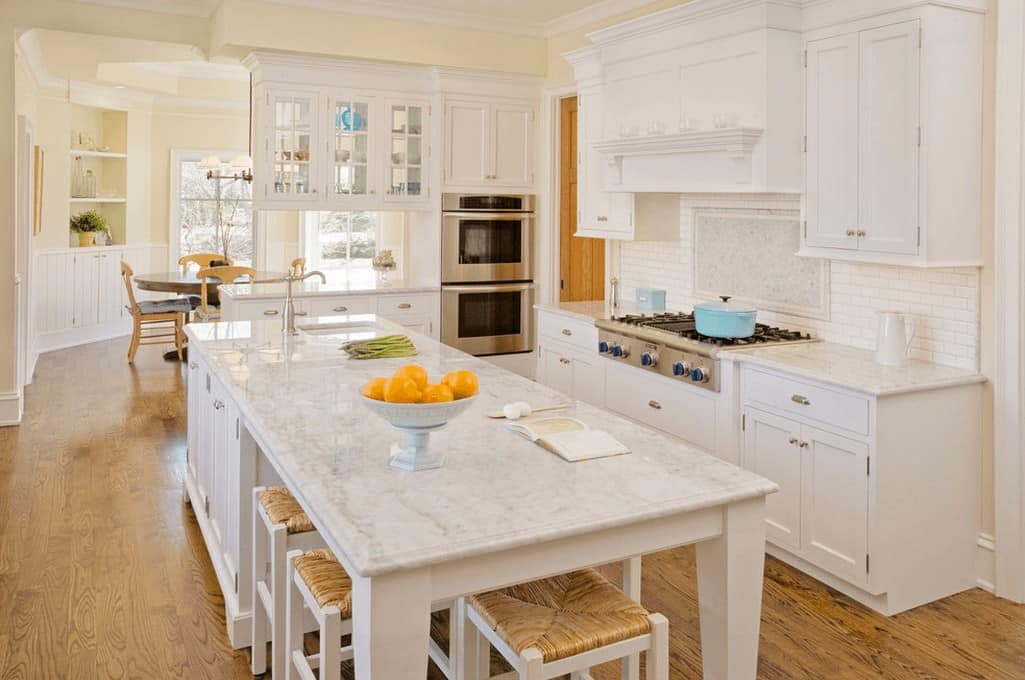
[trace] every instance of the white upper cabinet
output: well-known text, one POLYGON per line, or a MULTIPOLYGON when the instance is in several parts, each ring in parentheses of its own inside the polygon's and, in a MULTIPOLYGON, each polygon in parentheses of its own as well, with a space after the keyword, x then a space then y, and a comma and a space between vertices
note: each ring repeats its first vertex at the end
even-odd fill
POLYGON ((984 14, 976 8, 925 3, 920 8, 865 17, 847 24, 814 15, 812 19, 830 27, 806 31, 805 58, 806 136, 804 226, 800 255, 913 266, 971 266, 980 264, 981 160, 984 14))
POLYGON ((315 91, 267 88, 262 99, 261 114, 257 118, 262 122, 255 137, 262 140, 262 152, 254 154, 254 179, 260 186, 259 194, 269 202, 284 206, 310 200, 318 192, 316 167, 321 162, 322 146, 318 143, 321 138, 319 127, 320 95, 315 91))
POLYGON ((327 131, 328 137, 323 147, 329 169, 326 187, 330 201, 342 210, 349 206, 356 207, 367 204, 367 199, 377 195, 377 180, 383 166, 381 151, 377 148, 380 136, 378 107, 379 103, 374 97, 358 93, 334 93, 327 96, 327 110, 329 119, 322 129, 327 131))
POLYGON ((445 108, 445 143, 444 182, 447 187, 496 187, 529 190, 534 182, 533 157, 535 110, 532 103, 472 98, 464 99, 446 99, 445 108))
POLYGON ((851 34, 815 41, 808 44, 807 150, 806 243, 814 246, 836 248, 854 248, 858 244, 855 236, 858 220, 858 35, 851 34))
POLYGON ((430 155, 429 130, 427 124, 431 108, 429 102, 424 100, 390 99, 385 104, 386 135, 390 140, 384 182, 387 202, 398 204, 416 203, 428 197, 427 184, 430 155))

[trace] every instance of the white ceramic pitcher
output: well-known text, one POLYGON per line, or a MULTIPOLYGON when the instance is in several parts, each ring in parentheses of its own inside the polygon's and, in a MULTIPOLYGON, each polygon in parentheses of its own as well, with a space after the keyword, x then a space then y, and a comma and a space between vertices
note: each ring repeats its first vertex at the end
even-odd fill
POLYGON ((910 346, 915 334, 915 324, 912 318, 902 313, 893 311, 879 311, 878 316, 878 335, 875 361, 879 364, 889 366, 902 366, 908 363, 910 346), (910 332, 907 326, 910 322, 910 332))

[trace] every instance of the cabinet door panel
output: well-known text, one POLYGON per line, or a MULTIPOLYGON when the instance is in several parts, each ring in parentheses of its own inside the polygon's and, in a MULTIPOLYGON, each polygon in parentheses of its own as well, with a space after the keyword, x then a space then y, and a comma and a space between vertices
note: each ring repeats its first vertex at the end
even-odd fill
POLYGON ((633 238, 633 194, 613 193, 604 191, 604 175, 607 165, 599 153, 592 148, 592 144, 602 138, 602 122, 601 117, 603 98, 599 89, 582 90, 578 97, 578 152, 580 156, 578 167, 578 213, 577 235, 602 238, 629 239, 633 238))
POLYGON ((530 107, 501 104, 496 104, 493 108, 493 130, 492 159, 493 178, 491 183, 504 186, 518 186, 527 187, 533 183, 532 156, 532 143, 533 111, 530 107))
POLYGON ((781 486, 779 491, 766 497, 766 539, 798 553, 801 547, 802 450, 799 445, 800 426, 795 422, 752 409, 747 409, 746 418, 744 450, 744 467, 771 480, 781 486))
POLYGON ((571 360, 563 353, 553 349, 546 344, 540 347, 541 357, 540 363, 542 374, 542 382, 547 386, 568 396, 572 396, 573 388, 573 370, 571 360))
POLYGON ((868 445, 803 425, 800 438, 806 443, 803 467, 802 520, 803 528, 802 557, 822 568, 852 582, 864 582, 866 578, 868 484, 867 465, 868 445))
POLYGON ((857 247, 858 211, 858 34, 849 34, 822 40, 812 41, 807 44, 807 99, 806 210, 807 230, 806 243, 811 246, 853 249, 857 247))
POLYGON ((263 162, 259 164, 257 171, 263 173, 263 197, 270 201, 291 202, 307 202, 314 198, 317 188, 321 147, 318 143, 318 116, 320 96, 313 92, 270 89, 264 99, 265 133, 266 137, 263 162))
POLYGON ((604 364, 600 358, 592 354, 586 354, 579 352, 574 352, 570 355, 572 374, 572 398, 591 404, 604 409, 605 379, 604 364))
POLYGON ((450 101, 446 103, 445 179, 448 184, 461 184, 480 185, 485 182, 485 176, 490 174, 489 163, 490 158, 488 120, 490 110, 488 104, 480 102, 450 101))
POLYGON ((385 104, 385 122, 384 133, 388 142, 384 154, 385 177, 383 183, 387 202, 406 204, 425 201, 429 196, 427 184, 429 176, 429 132, 428 127, 429 107, 427 102, 416 100, 387 100, 385 104))
POLYGON ((187 391, 188 397, 187 408, 188 424, 187 445, 188 473, 197 485, 199 480, 199 465, 201 457, 201 416, 203 408, 203 371, 197 360, 191 359, 188 364, 187 391))
POLYGON ((859 249, 879 252, 909 254, 917 253, 919 198, 918 128, 919 124, 919 20, 860 32, 861 69, 860 74, 860 228, 864 233, 859 240, 859 249))
POLYGON ((87 253, 74 256, 74 308, 73 321, 74 327, 85 327, 95 325, 98 320, 99 254, 91 254, 87 253))
POLYGON ((124 293, 124 286, 120 271, 120 252, 116 253, 104 253, 100 255, 98 276, 99 288, 98 311, 98 323, 106 323, 119 320, 122 315, 122 300, 124 293))
POLYGON ((350 93, 331 96, 326 129, 330 130, 330 145, 328 151, 327 165, 330 169, 327 188, 332 201, 342 205, 361 201, 365 203, 368 197, 376 194, 376 174, 379 170, 377 150, 374 143, 378 121, 376 115, 376 103, 373 98, 350 93))

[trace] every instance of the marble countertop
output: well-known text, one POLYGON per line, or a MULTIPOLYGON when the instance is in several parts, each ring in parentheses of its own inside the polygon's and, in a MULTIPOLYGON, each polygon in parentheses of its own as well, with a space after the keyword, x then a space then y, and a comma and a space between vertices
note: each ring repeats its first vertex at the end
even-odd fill
MULTIPOLYGON (((334 549, 341 549, 360 575, 368 576, 516 547, 766 495, 778 489, 774 483, 701 451, 673 437, 650 430, 604 410, 577 402, 565 413, 606 430, 632 449, 629 455, 571 464, 503 428, 505 421, 486 418, 485 413, 522 399, 538 407, 564 401, 559 393, 418 334, 408 333, 421 353, 414 359, 436 380, 450 370, 468 368, 478 374, 482 391, 473 405, 445 429, 432 435, 432 443, 447 452, 443 468, 409 473, 389 468, 389 446, 402 438, 362 403, 357 390, 370 376, 387 375, 411 359, 349 361, 339 349, 346 336, 303 335, 285 340, 276 321, 187 325, 191 353, 207 362, 238 404, 247 427, 334 549)), ((395 325, 371 315, 361 315, 381 333, 395 332, 395 325)))
MULTIPOLYGON (((317 276, 294 285, 293 296, 301 297, 333 296, 351 294, 393 294, 435 292, 440 291, 440 285, 419 281, 390 278, 386 285, 378 281, 375 272, 369 270, 352 272, 325 271, 327 282, 322 284, 317 276)), ((284 298, 286 293, 286 283, 256 283, 254 284, 243 284, 223 285, 218 288, 218 294, 224 298, 257 300, 284 298)))
POLYGON ((878 396, 929 390, 971 383, 985 382, 986 378, 978 372, 914 360, 904 367, 887 367, 874 362, 874 352, 830 342, 815 342, 723 352, 719 356, 728 360, 776 369, 795 375, 878 396))
MULTIPOLYGON (((612 311, 607 301, 584 301, 580 302, 569 302, 539 303, 534 305, 536 310, 553 313, 590 322, 600 319, 609 319, 612 315, 612 311)), ((617 307, 615 315, 633 314, 638 313, 635 306, 632 302, 624 302, 617 307)))

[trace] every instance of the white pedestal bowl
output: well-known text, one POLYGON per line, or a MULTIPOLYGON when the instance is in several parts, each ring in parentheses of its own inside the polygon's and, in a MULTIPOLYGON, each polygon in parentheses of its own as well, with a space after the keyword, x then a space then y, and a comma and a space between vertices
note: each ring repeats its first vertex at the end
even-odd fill
POLYGON ((394 428, 406 434, 405 446, 395 443, 391 445, 391 467, 404 470, 415 471, 440 467, 444 461, 444 452, 432 449, 430 445, 430 433, 444 428, 448 422, 466 410, 476 400, 475 396, 448 402, 419 404, 393 403, 376 400, 361 396, 363 403, 373 412, 382 418, 394 428))

